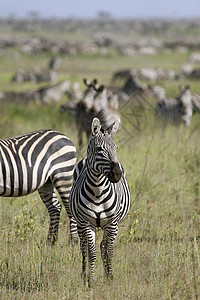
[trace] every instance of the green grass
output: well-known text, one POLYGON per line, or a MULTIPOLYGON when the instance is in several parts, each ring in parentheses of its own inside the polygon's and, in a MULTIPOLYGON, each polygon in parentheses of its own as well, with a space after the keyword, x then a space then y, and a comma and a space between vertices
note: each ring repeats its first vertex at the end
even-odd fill
POLYGON ((194 299, 200 291, 199 236, 200 236, 199 217, 200 191, 199 186, 200 164, 198 145, 198 129, 192 133, 193 127, 186 132, 183 126, 178 131, 171 126, 164 133, 160 130, 152 130, 151 134, 143 132, 142 136, 137 136, 125 146, 119 146, 118 156, 125 168, 132 196, 131 208, 128 216, 121 225, 114 247, 114 280, 112 284, 105 284, 99 246, 102 236, 102 232, 97 231, 97 259, 95 271, 97 283, 92 291, 85 289, 80 275, 81 269, 81 256, 79 248, 71 249, 68 244, 69 238, 69 223, 64 210, 62 211, 58 245, 52 248, 48 247, 45 242, 48 229, 48 214, 37 194, 30 195, 21 199, 1 199, 2 221, 0 256, 1 275, 0 288, 2 299, 33 299, 37 297, 41 299, 84 299, 94 294, 96 299, 194 299))
MULTIPOLYGON (((105 283, 99 247, 102 236, 102 231, 97 230, 97 260, 95 266, 96 283, 94 289, 89 290, 84 287, 81 276, 81 256, 79 245, 73 249, 69 246, 69 221, 63 208, 61 218, 58 243, 52 248, 46 244, 49 220, 48 213, 37 193, 21 198, 0 198, 0 299, 96 299, 198 299, 200 295, 200 223, 200 164, 199 141, 200 115, 195 115, 189 128, 169 126, 165 129, 155 118, 153 111, 146 104, 144 109, 132 115, 132 106, 121 112, 130 115, 123 115, 123 125, 115 140, 118 146, 118 157, 125 169, 132 197, 131 209, 127 217, 120 226, 114 246, 114 260, 113 264, 114 278, 113 283, 105 283), (140 131, 136 130, 131 123, 139 121, 140 131)), ((102 84, 109 85, 112 73, 119 69, 152 66, 177 69, 188 59, 189 53, 160 53, 155 56, 122 57, 114 53, 106 56, 99 55, 93 56, 80 55, 74 58, 64 57, 59 73, 59 79, 79 80, 83 89, 82 77, 91 78, 97 77, 102 84)), ((41 128, 54 128, 68 135, 77 147, 77 132, 73 118, 59 112, 59 104, 39 105, 32 103, 26 106, 0 102, 0 134, 2 138, 41 128)), ((9 79, 18 65, 30 69, 37 63, 45 68, 49 58, 48 54, 35 57, 22 55, 18 62, 14 57, 0 58, 1 73, 0 78, 0 90, 16 90, 28 88, 29 85, 19 85, 11 83, 9 79)), ((163 84, 169 96, 175 96, 178 92, 178 81, 164 81, 163 84)), ((199 81, 190 81, 193 91, 200 92, 199 81)), ((82 152, 78 152, 78 159, 85 155, 86 147, 82 152)))

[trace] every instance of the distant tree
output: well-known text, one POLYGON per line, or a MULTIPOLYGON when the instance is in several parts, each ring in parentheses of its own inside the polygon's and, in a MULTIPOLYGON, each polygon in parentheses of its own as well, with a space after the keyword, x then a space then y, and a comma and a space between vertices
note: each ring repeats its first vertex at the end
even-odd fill
POLYGON ((33 19, 39 19, 40 15, 40 13, 36 10, 32 10, 28 12, 28 18, 33 19))
POLYGON ((111 14, 109 12, 103 11, 98 11, 97 16, 99 19, 107 20, 112 18, 111 14))

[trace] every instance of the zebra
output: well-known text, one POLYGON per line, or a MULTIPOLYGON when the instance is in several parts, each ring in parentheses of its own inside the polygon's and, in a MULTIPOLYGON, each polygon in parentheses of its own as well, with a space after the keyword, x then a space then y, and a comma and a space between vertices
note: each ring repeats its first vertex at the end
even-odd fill
POLYGON ((66 94, 68 98, 69 99, 60 106, 60 113, 67 112, 72 115, 75 116, 76 110, 80 101, 81 101, 82 97, 82 93, 80 89, 80 83, 78 82, 73 82, 71 86, 71 90, 66 92, 66 94))
POLYGON ((170 122, 176 124, 174 125, 178 125, 183 122, 187 128, 190 125, 191 119, 193 113, 192 102, 192 97, 191 92, 189 86, 186 86, 185 88, 180 91, 180 95, 176 98, 166 98, 161 100, 157 103, 156 108, 157 115, 163 119, 167 122, 170 122))
POLYGON ((94 97, 96 95, 97 87, 97 79, 92 80, 94 81, 89 81, 85 78, 84 77, 83 81, 87 87, 87 88, 84 93, 84 95, 82 101, 84 109, 86 112, 90 111, 93 105, 94 97), (96 90, 95 88, 96 86, 96 90))
MULTIPOLYGON (((200 112, 200 95, 196 93, 192 92, 191 95, 192 106, 193 110, 193 114, 197 112, 200 112)), ((179 84, 179 89, 181 93, 185 88, 184 86, 180 85, 179 84)))
POLYGON ((54 85, 49 85, 41 88, 36 91, 35 92, 35 100, 40 102, 47 103, 55 102, 59 102, 67 91, 68 91, 70 83, 68 80, 64 80, 54 85))
POLYGON ((125 92, 130 98, 133 94, 137 93, 142 94, 147 90, 147 85, 140 80, 140 79, 136 77, 130 76, 125 83, 124 87, 122 88, 123 92, 125 92))
POLYGON ((152 94, 153 98, 157 99, 158 100, 164 99, 166 96, 166 92, 164 88, 164 87, 157 85, 148 85, 148 90, 151 96, 152 94))
POLYGON ((61 198, 67 213, 70 218, 70 224, 71 240, 72 244, 77 242, 78 237, 75 220, 71 216, 69 208, 69 196, 72 183, 73 172, 76 162, 76 149, 70 139, 63 134, 55 130, 47 129, 34 131, 7 139, 0 139, 0 197, 16 197, 28 195, 38 190, 40 197, 47 208, 50 218, 50 222, 48 236, 48 240, 51 244, 55 243, 58 237, 58 231, 61 208, 61 205, 56 194, 56 189, 61 198))
POLYGON ((89 141, 91 130, 91 124, 94 116, 92 112, 91 111, 93 105, 94 99, 95 94, 96 96, 97 85, 97 78, 92 81, 88 81, 88 80, 84 78, 83 80, 87 88, 84 93, 83 98, 81 101, 79 101, 76 107, 76 114, 75 116, 76 124, 78 132, 78 141, 79 147, 82 147, 83 143, 83 132, 85 132, 86 133, 87 141, 89 141))
POLYGON ((33 90, 26 90, 24 91, 17 91, 19 92, 14 91, 10 91, 0 92, 0 99, 1 101, 5 101, 17 104, 27 104, 32 101, 35 101, 36 92, 33 90))
POLYGON ((54 70, 54 71, 58 69, 62 61, 62 59, 58 56, 53 56, 50 60, 48 64, 49 71, 50 70, 54 70))
POLYGON ((121 119, 120 115, 118 111, 118 97, 109 90, 103 87, 105 86, 101 85, 96 91, 97 92, 94 98, 94 101, 92 110, 94 117, 96 117, 100 120, 102 128, 104 129, 108 128, 110 124, 117 120, 118 120, 119 124, 120 124, 119 129, 121 126, 121 119))
POLYGON ((74 176, 74 182, 70 194, 70 198, 69 202, 71 213, 77 223, 78 234, 80 239, 80 246, 82 253, 82 274, 85 285, 87 278, 87 255, 89 264, 88 281, 89 288, 94 281, 94 264, 96 259, 95 238, 95 232, 97 226, 104 230, 104 233, 100 248, 106 277, 113 280, 112 262, 113 256, 113 244, 117 234, 118 228, 118 224, 128 213, 130 206, 130 193, 122 165, 118 162, 116 152, 116 145, 112 139, 118 129, 119 123, 118 121, 115 122, 104 131, 101 128, 101 124, 98 118, 94 118, 91 126, 92 136, 89 142, 87 150, 87 157, 80 161, 75 169, 74 176))
POLYGON ((200 112, 200 95, 196 93, 192 93, 192 101, 193 113, 196 112, 200 112))
POLYGON ((38 104, 43 103, 47 104, 55 102, 59 102, 67 91, 68 91, 70 83, 68 80, 64 80, 54 85, 50 85, 40 88, 36 90, 30 89, 32 90, 18 91, 20 92, 10 91, 1 92, 0 95, 0 100, 3 100, 16 103, 24 103, 26 104, 32 101, 38 104))

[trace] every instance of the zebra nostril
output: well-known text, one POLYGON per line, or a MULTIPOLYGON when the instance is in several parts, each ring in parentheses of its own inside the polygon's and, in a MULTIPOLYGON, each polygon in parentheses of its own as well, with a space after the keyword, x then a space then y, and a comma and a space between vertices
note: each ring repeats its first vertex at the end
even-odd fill
POLYGON ((110 176, 114 177, 114 175, 115 175, 113 171, 111 171, 110 174, 110 176))
POLYGON ((109 173, 108 178, 111 182, 115 183, 119 181, 120 180, 122 175, 122 171, 120 167, 119 163, 115 162, 112 162, 110 166, 111 167, 111 171, 109 173))

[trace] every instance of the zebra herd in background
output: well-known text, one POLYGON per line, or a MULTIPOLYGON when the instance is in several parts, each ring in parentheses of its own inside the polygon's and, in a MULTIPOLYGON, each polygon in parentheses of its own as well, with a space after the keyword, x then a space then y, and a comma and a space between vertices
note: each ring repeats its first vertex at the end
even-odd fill
POLYGON ((101 85, 99 87, 97 79, 90 81, 84 78, 83 80, 85 85, 86 85, 86 89, 83 96, 81 100, 77 101, 69 101, 63 104, 60 109, 62 111, 70 111, 74 110, 75 114, 74 113, 78 132, 78 143, 80 148, 83 144, 83 136, 84 131, 88 142, 91 134, 91 124, 94 117, 96 117, 100 119, 102 126, 105 130, 109 125, 117 120, 121 125, 121 119, 120 114, 118 110, 118 99, 114 93, 110 90, 101 85))
POLYGON ((50 80, 51 84, 35 89, 17 92, 11 91, 0 92, 0 101, 3 101, 26 104, 30 102, 39 103, 59 103, 65 97, 69 98, 67 102, 60 105, 60 112, 67 111, 73 116, 77 126, 78 134, 78 143, 80 148, 83 144, 83 136, 85 132, 87 143, 89 140, 91 131, 90 131, 92 119, 96 117, 100 119, 103 128, 107 128, 111 123, 117 120, 122 124, 121 109, 124 103, 131 102, 134 104, 134 100, 141 103, 145 99, 155 111, 157 115, 166 123, 173 123, 177 125, 182 122, 188 127, 191 122, 191 117, 194 112, 200 112, 200 95, 192 92, 187 87, 187 109, 185 103, 185 92, 181 91, 179 95, 175 98, 170 98, 166 97, 166 92, 163 86, 152 84, 156 81, 166 79, 171 80, 181 78, 181 74, 189 72, 186 67, 190 64, 194 64, 199 58, 196 52, 193 58, 192 54, 188 62, 181 68, 177 74, 172 70, 168 70, 152 68, 128 69, 113 72, 111 83, 125 81, 121 88, 111 87, 106 87, 103 85, 98 85, 98 80, 94 79, 91 81, 84 79, 84 83, 86 88, 83 94, 79 82, 70 83, 70 80, 64 80, 56 84, 47 74, 54 74, 60 65, 62 59, 58 56, 53 56, 48 63, 48 70, 42 73, 39 67, 26 73, 23 70, 19 69, 11 80, 20 83, 29 80, 36 82, 46 81, 50 80), (152 99, 156 100, 158 104, 152 106, 152 99), (142 79, 150 81, 151 85, 146 83, 142 79))
POLYGON ((61 58, 58 56, 53 56, 48 63, 48 69, 44 71, 43 72, 39 66, 35 66, 32 70, 26 71, 22 68, 18 68, 13 76, 12 75, 11 81, 14 82, 19 83, 30 82, 34 83, 49 82, 53 84, 56 83, 58 77, 56 71, 60 65, 61 63, 61 58))
POLYGON ((192 116, 194 112, 200 112, 200 94, 192 93, 189 86, 179 86, 180 91, 176 98, 167 98, 165 90, 162 86, 156 85, 148 85, 144 83, 138 78, 134 76, 129 76, 123 87, 117 91, 111 88, 107 88, 103 85, 98 85, 97 79, 90 81, 86 79, 83 80, 86 88, 82 97, 81 97, 79 89, 79 97, 76 97, 74 93, 70 100, 61 105, 60 111, 67 111, 72 114, 76 122, 78 133, 78 139, 79 147, 83 146, 83 135, 84 131, 88 142, 89 140, 91 131, 90 131, 92 119, 95 117, 99 118, 104 129, 108 127, 113 121, 119 121, 120 127, 122 123, 120 111, 124 104, 125 103, 137 101, 141 102, 145 100, 155 111, 156 115, 162 120, 164 121, 164 124, 171 123, 177 125, 182 123, 187 127, 190 125, 192 116), (158 103, 153 108, 152 99, 158 103))
POLYGON ((60 105, 60 112, 67 111, 73 116, 77 126, 78 134, 78 143, 81 148, 83 144, 83 136, 84 132, 88 143, 90 136, 92 119, 95 117, 99 118, 104 129, 108 127, 111 123, 118 120, 121 125, 121 107, 126 103, 131 101, 134 105, 134 101, 142 102, 144 99, 154 109, 157 115, 167 123, 172 123, 177 125, 182 122, 188 127, 191 122, 191 118, 194 112, 200 112, 200 95, 190 91, 189 87, 186 89, 182 88, 179 95, 175 98, 167 98, 165 90, 162 86, 156 85, 148 85, 130 72, 125 71, 117 72, 113 75, 114 80, 128 76, 123 86, 119 89, 106 87, 103 85, 98 85, 98 80, 94 79, 91 81, 84 79, 84 83, 86 88, 82 95, 79 82, 74 82, 71 86, 70 92, 70 81, 64 80, 56 84, 42 87, 36 90, 30 90, 17 92, 13 91, 0 92, 0 101, 5 101, 15 103, 22 103, 27 104, 34 101, 35 104, 42 103, 46 104, 51 103, 60 103, 63 97, 68 97, 68 101, 60 105), (158 102, 154 108, 151 103, 152 98, 158 102), (184 99, 186 94, 187 92, 187 106, 184 99))

